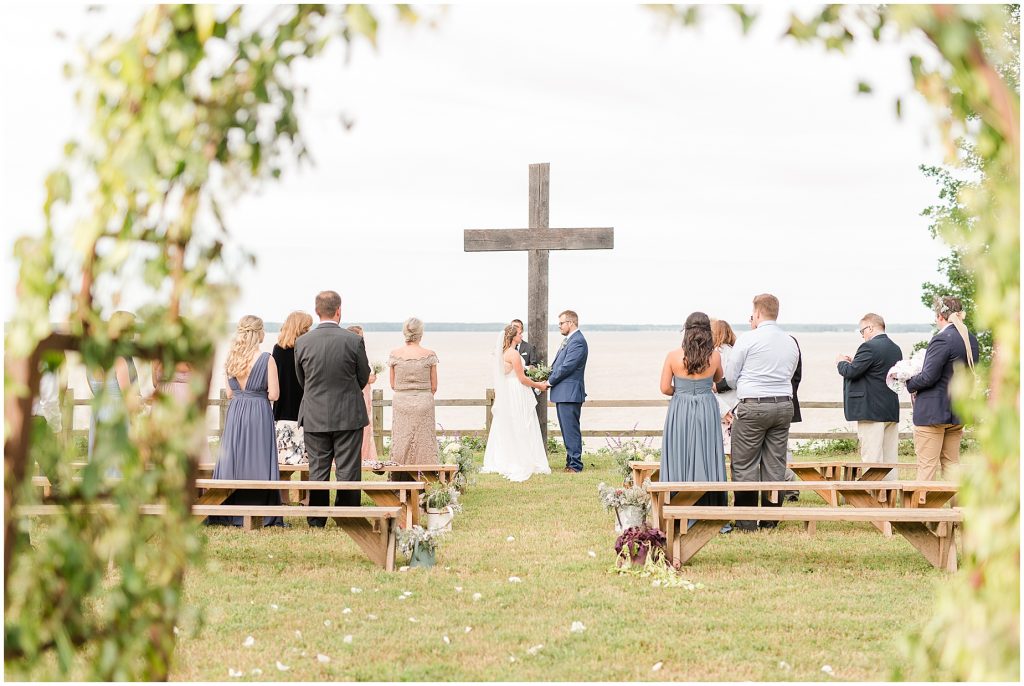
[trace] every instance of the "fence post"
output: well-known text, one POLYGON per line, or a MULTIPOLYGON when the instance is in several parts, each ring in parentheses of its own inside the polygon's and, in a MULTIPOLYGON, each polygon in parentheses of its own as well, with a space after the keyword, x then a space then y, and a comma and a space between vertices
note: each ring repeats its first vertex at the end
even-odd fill
POLYGON ((75 393, 73 388, 69 387, 64 390, 61 399, 61 406, 62 424, 61 426, 64 444, 67 445, 71 443, 73 434, 74 406, 75 393))
POLYGON ((377 454, 379 459, 383 459, 384 452, 383 431, 383 390, 379 389, 372 389, 372 422, 373 436, 377 454))
POLYGON ((227 405, 228 405, 227 400, 226 391, 222 388, 219 392, 219 398, 220 402, 219 411, 218 438, 222 437, 223 431, 226 423, 227 405))
POLYGON ((493 418, 493 410, 492 412, 495 396, 495 391, 492 387, 485 390, 485 398, 486 402, 485 407, 485 438, 489 436, 493 418))

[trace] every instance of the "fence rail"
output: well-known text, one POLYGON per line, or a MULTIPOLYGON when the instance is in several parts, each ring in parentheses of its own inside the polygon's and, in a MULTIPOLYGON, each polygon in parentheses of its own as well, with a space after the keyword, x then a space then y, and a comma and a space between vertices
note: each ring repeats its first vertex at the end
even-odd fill
MULTIPOLYGON (((484 407, 484 427, 480 428, 437 430, 438 435, 447 434, 488 436, 493 419, 494 389, 487 388, 483 398, 441 398, 435 400, 435 407, 484 407)), ((373 389, 371 402, 374 438, 379 455, 384 451, 383 439, 392 435, 391 429, 384 429, 384 408, 392 406, 392 401, 383 399, 383 390, 373 389)), ((592 400, 584 403, 584 408, 659 408, 668 407, 670 400, 666 399, 650 399, 592 400)), ((74 430, 72 421, 74 407, 90 406, 92 401, 87 398, 74 398, 73 389, 69 388, 62 406, 63 430, 68 441, 74 436, 87 435, 88 430, 74 430)), ((598 437, 615 436, 647 438, 662 436, 662 430, 636 429, 581 430, 582 437, 598 437)), ((790 432, 790 440, 829 439, 857 439, 857 433, 848 431, 829 432, 790 432)), ((218 407, 218 426, 209 433, 220 437, 226 418, 227 408, 230 402, 222 389, 219 397, 209 399, 209 407, 218 407)), ((801 410, 812 409, 843 409, 843 401, 808 401, 800 400, 801 410)), ((900 439, 912 438, 913 434, 908 432, 900 432, 900 439)), ((900 403, 900 409, 911 409, 910 403, 900 403)))

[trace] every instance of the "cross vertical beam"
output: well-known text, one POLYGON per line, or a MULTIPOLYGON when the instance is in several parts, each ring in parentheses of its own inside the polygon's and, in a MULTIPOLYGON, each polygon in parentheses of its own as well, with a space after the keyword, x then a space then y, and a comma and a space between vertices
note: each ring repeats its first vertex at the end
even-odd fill
MULTIPOLYGON (((527 338, 536 350, 538 358, 548 364, 552 363, 548 358, 548 294, 549 250, 528 250, 528 325, 527 338)), ((549 163, 529 164, 529 228, 537 233, 549 230, 549 183, 550 167, 549 163)), ((537 413, 543 441, 546 447, 547 441, 548 392, 544 391, 537 397, 537 413)))

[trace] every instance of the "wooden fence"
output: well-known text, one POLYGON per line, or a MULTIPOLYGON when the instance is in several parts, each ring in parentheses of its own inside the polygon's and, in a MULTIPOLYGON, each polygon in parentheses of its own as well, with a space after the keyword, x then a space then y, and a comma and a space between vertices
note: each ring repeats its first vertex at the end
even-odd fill
MULTIPOLYGON (((473 428, 437 430, 437 434, 488 436, 492 422, 492 409, 494 401, 494 389, 487 388, 483 398, 435 399, 435 407, 482 407, 484 411, 484 428, 473 428)), ((390 437, 392 432, 384 427, 384 408, 392 406, 392 401, 383 399, 383 390, 373 389, 372 394, 373 432, 378 454, 383 454, 385 436, 390 437)), ((74 399, 73 389, 68 388, 62 407, 62 428, 68 440, 77 435, 88 435, 88 430, 73 430, 73 408, 79 406, 90 406, 91 400, 87 398, 74 399)), ((668 408, 669 398, 649 400, 592 400, 584 403, 584 408, 668 408)), ((661 437, 661 429, 605 429, 601 430, 582 430, 583 437, 595 437, 618 436, 629 438, 661 437)), ((848 431, 824 432, 808 432, 790 431, 790 440, 826 439, 857 439, 857 433, 848 431)), ((218 425, 210 434, 220 436, 224 425, 229 401, 222 389, 219 398, 210 399, 209 406, 218 408, 218 425)), ((800 400, 801 410, 816 409, 843 409, 842 401, 810 401, 800 400)), ((912 438, 913 434, 908 432, 900 432, 900 439, 912 438)), ((910 409, 910 403, 900 403, 900 409, 910 409)))

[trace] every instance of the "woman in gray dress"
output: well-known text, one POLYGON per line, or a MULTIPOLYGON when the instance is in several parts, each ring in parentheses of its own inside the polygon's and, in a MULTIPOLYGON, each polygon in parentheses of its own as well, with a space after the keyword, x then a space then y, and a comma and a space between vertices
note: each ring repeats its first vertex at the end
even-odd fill
MULTIPOLYGON (((225 366, 228 379, 227 395, 230 399, 220 445, 220 455, 213 473, 213 479, 238 480, 279 480, 274 418, 271 403, 279 398, 279 383, 276 365, 270 353, 259 351, 264 337, 263 320, 249 314, 240 320, 225 366)), ((281 505, 280 492, 275 490, 238 490, 224 504, 247 505, 281 505)), ((241 526, 243 521, 240 517, 209 517, 208 523, 241 526)), ((284 526, 282 517, 264 518, 264 526, 284 526)))
MULTIPOLYGON (((681 349, 670 351, 666 357, 661 378, 660 390, 671 398, 664 429, 661 464, 661 480, 672 482, 727 482, 725 467, 721 422, 718 403, 712 391, 712 383, 724 377, 720 353, 714 350, 710 320, 704 312, 694 312, 686 319, 681 349)), ((698 501, 697 505, 727 505, 727 493, 707 493, 698 501)))

